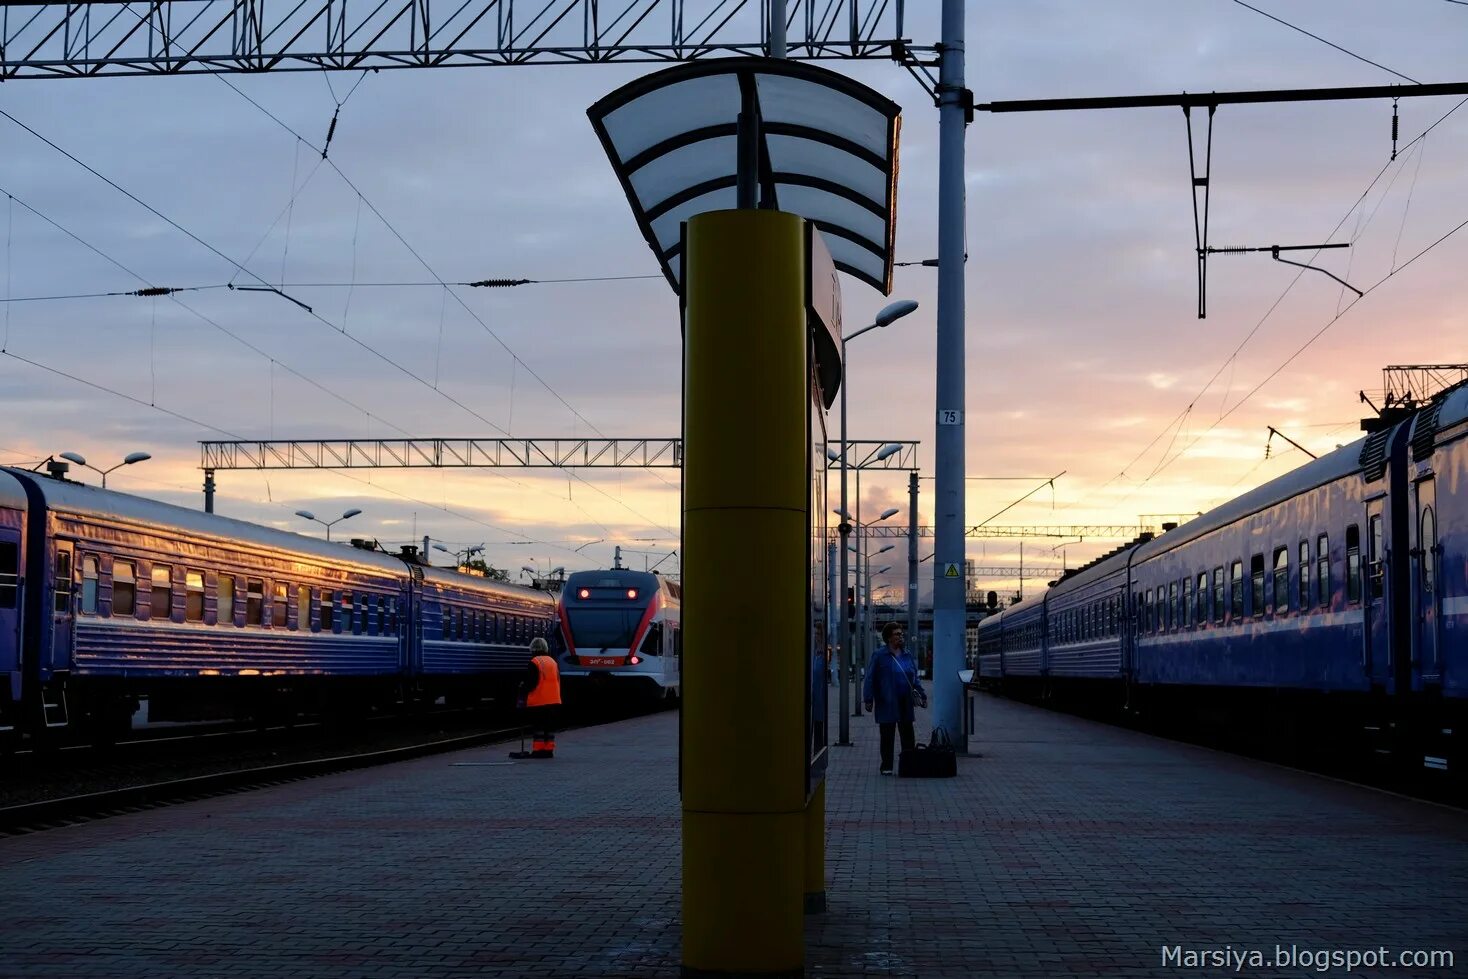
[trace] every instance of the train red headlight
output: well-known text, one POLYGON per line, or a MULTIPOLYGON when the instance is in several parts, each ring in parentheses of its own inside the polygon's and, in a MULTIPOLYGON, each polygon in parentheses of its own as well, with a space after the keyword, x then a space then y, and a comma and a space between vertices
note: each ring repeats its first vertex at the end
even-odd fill
POLYGON ((638 597, 638 593, 637 589, 633 588, 627 590, 626 595, 628 599, 635 599, 638 597))
POLYGON ((578 597, 581 599, 588 599, 590 596, 590 590, 587 588, 582 588, 578 590, 578 597))
POLYGON ((630 657, 630 661, 629 661, 631 665, 638 665, 640 662, 640 658, 635 654, 630 657))

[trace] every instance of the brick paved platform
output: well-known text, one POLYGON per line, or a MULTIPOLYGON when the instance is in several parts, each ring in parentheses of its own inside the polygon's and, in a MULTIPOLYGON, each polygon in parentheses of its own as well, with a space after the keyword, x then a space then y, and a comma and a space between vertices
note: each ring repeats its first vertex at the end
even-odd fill
MULTIPOLYGON (((555 762, 507 764, 504 749, 480 749, 183 805, 0 841, 0 977, 196 979, 389 977, 677 976, 679 956, 679 843, 675 715, 664 714, 563 735, 555 762)), ((857 746, 837 749, 828 787, 828 912, 807 919, 807 974, 814 976, 1345 976, 1346 970, 1192 968, 1162 964, 1162 947, 1258 949, 1446 949, 1456 953, 1457 969, 1356 969, 1351 976, 1468 975, 1468 815, 994 699, 979 704, 981 758, 961 759, 958 780, 915 782, 877 776, 875 728, 866 717, 852 721, 857 746)))

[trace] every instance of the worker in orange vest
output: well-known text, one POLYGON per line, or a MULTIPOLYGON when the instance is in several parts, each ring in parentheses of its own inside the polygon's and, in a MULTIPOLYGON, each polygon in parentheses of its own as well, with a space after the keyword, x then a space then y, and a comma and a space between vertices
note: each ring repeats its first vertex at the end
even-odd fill
POLYGON ((527 711, 528 725, 532 731, 532 749, 529 753, 513 752, 511 757, 543 759, 554 758, 555 730, 559 717, 561 702, 559 670, 555 659, 549 655, 549 646, 544 638, 537 637, 531 641, 530 650, 532 656, 521 685, 523 704, 527 711))

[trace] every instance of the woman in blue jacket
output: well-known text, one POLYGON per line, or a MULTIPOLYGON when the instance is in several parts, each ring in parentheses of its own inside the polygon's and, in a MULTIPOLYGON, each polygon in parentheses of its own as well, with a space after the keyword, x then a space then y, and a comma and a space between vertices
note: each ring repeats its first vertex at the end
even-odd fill
POLYGON ((874 653, 866 669, 863 693, 864 706, 874 717, 879 727, 881 758, 880 772, 884 775, 893 775, 894 733, 900 733, 903 750, 914 748, 914 705, 927 707, 927 697, 919 679, 915 659, 904 649, 904 630, 898 623, 887 623, 882 633, 885 646, 874 653))

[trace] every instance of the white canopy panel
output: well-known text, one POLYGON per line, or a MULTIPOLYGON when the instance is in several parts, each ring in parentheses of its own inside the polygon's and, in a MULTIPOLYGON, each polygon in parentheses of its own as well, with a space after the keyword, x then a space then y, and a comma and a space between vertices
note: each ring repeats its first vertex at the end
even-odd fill
POLYGON ((587 111, 631 203, 639 225, 670 283, 681 293, 681 225, 695 214, 737 206, 737 121, 742 107, 752 102, 760 122, 759 206, 798 214, 818 226, 837 267, 888 294, 891 286, 900 107, 876 92, 837 73, 802 62, 735 57, 681 65, 638 79, 597 102, 587 111))

